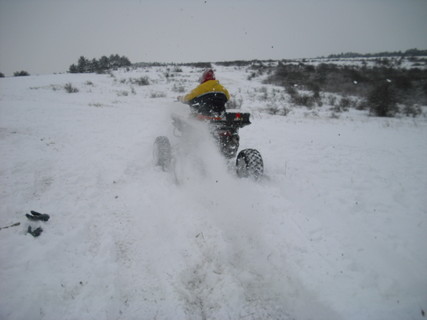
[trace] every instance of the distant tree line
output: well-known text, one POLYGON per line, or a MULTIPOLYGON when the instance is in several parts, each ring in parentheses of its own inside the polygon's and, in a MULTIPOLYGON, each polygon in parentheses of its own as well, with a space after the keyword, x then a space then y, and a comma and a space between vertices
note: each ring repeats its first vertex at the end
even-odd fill
POLYGON ((257 62, 257 60, 236 60, 234 61, 220 61, 215 63, 215 64, 228 67, 231 66, 235 66, 242 67, 251 65, 257 62))
POLYGON ((388 52, 381 52, 369 54, 363 54, 352 52, 343 53, 337 54, 331 54, 326 57, 328 58, 338 58, 336 59, 343 58, 360 58, 381 57, 410 57, 423 56, 427 56, 427 50, 419 50, 415 48, 413 49, 409 49, 403 52, 402 51, 388 52))
POLYGON ((199 68, 212 68, 212 64, 209 62, 195 62, 191 63, 183 63, 179 65, 192 67, 199 68))
MULTIPOLYGON (((26 71, 17 71, 16 73, 15 71, 13 75, 16 77, 21 76, 29 76, 30 74, 26 71)), ((5 76, 1 71, 0 74, 0 78, 4 78, 5 76)))
POLYGON ((108 57, 103 55, 100 59, 95 59, 90 60, 82 56, 78 59, 77 64, 72 64, 69 68, 69 73, 103 73, 109 70, 118 68, 131 66, 131 62, 128 58, 124 56, 120 56, 117 54, 113 55, 113 54, 108 57))

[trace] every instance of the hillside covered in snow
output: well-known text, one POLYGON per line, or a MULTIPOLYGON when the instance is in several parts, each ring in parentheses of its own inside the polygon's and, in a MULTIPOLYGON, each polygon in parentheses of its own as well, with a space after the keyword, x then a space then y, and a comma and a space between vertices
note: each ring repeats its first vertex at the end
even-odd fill
POLYGON ((251 113, 251 125, 240 130, 241 148, 256 148, 262 154, 265 168, 263 179, 239 179, 218 152, 210 136, 202 132, 178 155, 179 177, 152 165, 153 142, 157 136, 169 136, 175 147, 181 143, 173 132, 171 113, 188 114, 188 106, 176 102, 176 97, 195 87, 202 69, 188 66, 165 65, 122 69, 106 74, 59 74, 0 79, 0 293, 0 319, 329 319, 424 319, 427 311, 427 122, 425 104, 416 117, 378 118, 359 108, 340 108, 340 95, 321 93, 322 102, 306 107, 293 105, 290 92, 284 86, 265 84, 268 74, 253 71, 252 66, 214 65, 217 78, 232 94, 231 108, 251 113), (24 216, 32 210, 49 214, 49 221, 31 221, 24 216), (41 235, 35 238, 27 231, 42 227, 41 235))

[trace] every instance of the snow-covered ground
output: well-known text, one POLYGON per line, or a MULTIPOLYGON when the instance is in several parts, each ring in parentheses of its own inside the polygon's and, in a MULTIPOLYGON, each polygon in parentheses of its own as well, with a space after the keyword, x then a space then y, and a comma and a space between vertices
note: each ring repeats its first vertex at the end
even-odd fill
POLYGON ((252 112, 252 125, 240 130, 241 148, 257 148, 263 156, 266 176, 260 181, 240 180, 230 172, 208 137, 203 134, 176 149, 179 178, 152 165, 152 147, 155 136, 166 135, 174 139, 170 117, 172 112, 186 113, 188 107, 175 102, 175 98, 196 85, 200 70, 182 67, 182 73, 170 66, 115 72, 111 75, 47 75, 0 79, 0 228, 20 222, 19 226, 0 229, 0 319, 371 319, 424 319, 427 311, 427 123, 426 117, 393 119, 374 118, 361 111, 350 111, 335 119, 326 105, 315 110, 293 109, 286 117, 269 115, 263 111, 270 104, 287 104, 283 89, 261 84, 257 79, 247 80, 249 73, 243 68, 216 66, 217 77, 239 101, 242 111, 252 112), (31 222, 24 215, 31 210, 47 213, 51 216, 49 222, 31 222), (44 228, 38 239, 27 233, 28 226, 44 228), (151 85, 139 86, 132 80, 147 76, 151 85), (68 94, 63 87, 68 83, 80 91, 68 94))

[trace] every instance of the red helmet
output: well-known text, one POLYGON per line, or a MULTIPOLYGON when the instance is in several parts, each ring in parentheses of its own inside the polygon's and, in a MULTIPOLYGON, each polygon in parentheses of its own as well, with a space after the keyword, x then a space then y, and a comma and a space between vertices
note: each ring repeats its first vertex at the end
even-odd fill
POLYGON ((209 80, 215 80, 215 75, 212 69, 206 69, 201 76, 199 80, 200 83, 203 83, 209 80))

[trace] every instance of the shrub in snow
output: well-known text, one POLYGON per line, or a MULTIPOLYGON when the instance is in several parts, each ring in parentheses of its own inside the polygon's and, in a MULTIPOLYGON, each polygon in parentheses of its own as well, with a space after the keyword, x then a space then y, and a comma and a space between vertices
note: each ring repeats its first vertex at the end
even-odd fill
POLYGON ((269 105, 264 109, 266 113, 273 115, 278 115, 280 111, 280 110, 277 104, 272 104, 270 105, 269 105))
POLYGON ((256 77, 256 73, 255 72, 251 72, 249 76, 248 75, 247 80, 251 80, 255 78, 256 77))
POLYGON ((151 93, 150 97, 153 98, 165 98, 167 96, 166 93, 162 92, 151 92, 151 93))
POLYGON ((0 72, 0 78, 4 78, 6 76, 4 74, 0 72))
POLYGON ((348 111, 348 110, 352 104, 352 102, 348 97, 345 97, 341 98, 339 105, 340 109, 344 111, 348 111))
POLYGON ((268 91, 267 87, 262 87, 260 88, 259 88, 258 92, 261 93, 260 99, 262 100, 260 101, 267 101, 269 98, 268 91))
POLYGON ((15 78, 16 77, 21 76, 29 76, 30 74, 26 71, 18 71, 14 73, 15 78))
POLYGON ((172 86, 172 90, 173 92, 184 93, 185 91, 185 87, 181 84, 174 83, 173 88, 172 86))
POLYGON ((128 91, 124 90, 122 91, 118 91, 117 94, 119 96, 128 96, 129 92, 128 94, 128 91))
POLYGON ((131 83, 136 84, 140 86, 145 86, 150 84, 150 83, 147 77, 142 77, 135 79, 131 79, 131 83))
POLYGON ((102 104, 100 103, 89 103, 88 105, 92 107, 102 107, 102 104))
POLYGON ((296 90, 295 86, 286 86, 286 92, 290 95, 292 96, 298 94, 297 90, 296 90))
POLYGON ((333 119, 339 119, 340 117, 340 115, 335 112, 335 110, 330 114, 330 118, 333 119))
POLYGON ((355 103, 355 109, 358 110, 366 110, 367 108, 367 103, 366 99, 363 99, 359 100, 359 101, 355 103))
POLYGON ((396 94, 392 86, 390 81, 386 81, 373 89, 370 93, 368 97, 368 106, 371 114, 381 117, 394 117, 398 111, 397 103, 396 94))
POLYGON ((315 97, 307 94, 298 94, 293 96, 291 97, 291 102, 295 104, 300 106, 304 106, 308 108, 313 108, 315 103, 315 97))
POLYGON ((330 106, 334 106, 336 105, 337 97, 336 95, 328 95, 327 98, 327 102, 330 106))
POLYGON ((67 83, 64 87, 65 91, 68 93, 75 93, 79 91, 77 88, 73 87, 71 83, 67 83))
POLYGON ((412 105, 404 105, 402 111, 402 113, 406 115, 406 116, 410 116, 414 117, 418 116, 422 114, 422 110, 420 106, 416 104, 412 105))

